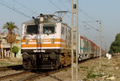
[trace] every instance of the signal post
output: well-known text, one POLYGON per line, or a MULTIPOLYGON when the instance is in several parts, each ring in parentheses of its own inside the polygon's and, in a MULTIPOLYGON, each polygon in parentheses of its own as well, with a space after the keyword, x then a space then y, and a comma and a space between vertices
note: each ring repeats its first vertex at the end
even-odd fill
POLYGON ((71 73, 72 81, 78 81, 78 0, 71 0, 71 12, 72 10, 71 15, 71 19, 72 17, 71 22, 71 28, 72 26, 71 33, 71 65, 72 63, 71 68, 71 73), (73 37, 75 39, 76 43, 76 45, 73 44, 73 37), (76 60, 74 62, 74 56, 76 56, 76 60), (74 23, 75 22, 77 23, 74 23), (74 54, 75 53, 77 54, 74 54))

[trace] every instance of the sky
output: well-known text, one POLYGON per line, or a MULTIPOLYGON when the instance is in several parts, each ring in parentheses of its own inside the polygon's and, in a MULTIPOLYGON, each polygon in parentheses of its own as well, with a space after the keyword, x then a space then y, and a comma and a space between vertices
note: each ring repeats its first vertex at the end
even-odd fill
MULTIPOLYGON (((100 23, 95 21, 101 21, 101 33, 102 45, 102 49, 105 49, 105 44, 106 46, 106 50, 108 51, 111 44, 115 39, 115 35, 116 37, 117 33, 120 33, 120 27, 119 29, 120 23, 120 16, 119 18, 120 12, 120 4, 119 6, 120 0, 78 0, 78 26, 80 35, 87 37, 90 40, 94 42, 99 46, 100 45, 100 23), (99 31, 97 31, 98 29, 99 31)), ((40 14, 53 14, 57 11, 69 11, 63 18, 63 22, 66 23, 70 26, 71 26, 71 0, 29 0, 29 3, 28 0, 0 0, 0 32, 2 32, 6 30, 2 28, 6 22, 15 22, 15 24, 19 29, 20 35, 21 33, 21 27, 22 23, 32 19, 32 16, 36 17, 40 14)))

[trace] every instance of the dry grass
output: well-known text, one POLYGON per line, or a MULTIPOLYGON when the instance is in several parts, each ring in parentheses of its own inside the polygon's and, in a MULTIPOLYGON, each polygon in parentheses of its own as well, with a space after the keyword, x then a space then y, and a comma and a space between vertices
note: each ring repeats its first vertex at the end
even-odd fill
POLYGON ((18 65, 22 64, 22 58, 7 58, 5 59, 0 59, 0 67, 13 65, 18 65))

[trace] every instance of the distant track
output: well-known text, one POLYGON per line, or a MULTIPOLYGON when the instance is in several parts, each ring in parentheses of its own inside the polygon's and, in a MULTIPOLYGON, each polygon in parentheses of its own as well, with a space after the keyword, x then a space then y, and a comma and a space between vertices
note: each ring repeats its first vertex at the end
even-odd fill
POLYGON ((0 71, 13 70, 19 69, 23 69, 23 66, 21 65, 12 65, 14 66, 10 66, 0 67, 0 71))
POLYGON ((8 79, 9 78, 21 75, 22 74, 31 73, 31 71, 26 71, 22 72, 11 74, 3 76, 0 77, 0 80, 8 79))

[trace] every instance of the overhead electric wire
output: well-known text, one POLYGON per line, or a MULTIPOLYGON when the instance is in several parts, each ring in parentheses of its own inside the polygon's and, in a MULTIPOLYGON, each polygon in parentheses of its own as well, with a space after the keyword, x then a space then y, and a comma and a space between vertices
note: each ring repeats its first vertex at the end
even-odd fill
MULTIPOLYGON (((65 6, 64 3, 61 2, 63 1, 59 0, 65 8, 67 8, 67 10, 69 10, 71 14, 71 11, 65 6)), ((61 10, 59 7, 52 2, 57 8, 61 10)), ((86 31, 82 26, 78 26, 80 27, 84 30, 86 31)), ((78 19, 78 21, 82 21, 80 20, 78 19)), ((89 35, 91 35, 87 33, 89 32, 86 33, 89 35)), ((93 35, 90 36, 91 37, 93 35)), ((69 18, 70 18, 70 17, 69 16, 69 18)), ((75 21, 74 20, 74 22, 75 22, 75 21)))
POLYGON ((62 10, 50 0, 49 0, 50 2, 60 10, 62 10))
MULTIPOLYGON (((52 4, 60 10, 62 11, 62 9, 61 9, 55 4, 50 0, 49 0, 52 4)), ((68 11, 68 8, 61 2, 64 6, 65 7, 66 7, 68 11)), ((69 19, 70 18, 71 20, 71 17, 67 15, 69 19)), ((82 29, 82 26, 78 26, 81 27, 82 29)), ((79 18, 78 20, 80 21, 79 18)), ((71 11, 70 12, 71 14, 71 11)), ((74 20, 74 22, 75 22, 75 21, 74 20)), ((84 28, 83 27, 83 29, 84 29, 84 28)))
MULTIPOLYGON (((96 19, 93 18, 83 11, 83 10, 78 7, 79 11, 81 11, 81 12, 93 20, 96 21, 96 19)), ((95 30, 100 31, 94 27, 88 24, 88 23, 85 23, 91 27, 96 30, 95 30)), ((57 8, 61 10, 57 5, 56 5, 51 1, 49 0, 53 5, 56 6, 57 8)), ((61 2, 61 0, 59 0, 60 2, 63 4, 63 6, 67 8, 67 10, 71 11, 61 2)), ((90 35, 90 33, 88 34, 88 32, 86 33, 91 36, 90 37, 94 35, 90 35)), ((80 22, 81 20, 79 20, 79 18, 78 19, 80 22)), ((84 30, 87 31, 84 29, 84 30)), ((71 19, 70 17, 69 17, 71 19)), ((82 28, 81 26, 80 26, 82 28)), ((70 2, 70 1, 69 1, 70 2)), ((70 4, 71 4, 71 3, 70 4)), ((70 13, 71 13, 71 12, 70 13)), ((74 21, 75 22, 75 21, 74 21)))
POLYGON ((93 18, 81 9, 79 8, 78 7, 79 11, 80 11, 87 16, 93 20, 95 21, 97 20, 93 18))
POLYGON ((61 0, 59 0, 62 4, 63 6, 67 8, 67 9, 71 14, 71 11, 63 4, 61 0))
POLYGON ((38 14, 40 14, 34 11, 22 4, 15 0, 14 0, 15 2, 27 9, 34 13, 38 14))
POLYGON ((15 10, 14 7, 10 5, 7 3, 1 0, 2 2, 0 2, 0 4, 26 17, 31 18, 31 17, 19 11, 15 10), (2 2, 4 2, 3 4, 2 2), (5 3, 5 4, 4 4, 5 3))
MULTIPOLYGON (((50 0, 49 0, 52 4, 60 10, 62 11, 62 9, 61 9, 55 4, 50 0)), ((67 14, 68 18, 72 19, 68 16, 67 14)))
MULTIPOLYGON (((28 17, 28 18, 32 18, 31 17, 15 9, 14 6, 12 6, 2 0, 1 1, 4 2, 4 3, 2 3, 0 2, 0 4, 22 15, 28 17), (4 4, 4 3, 6 3, 4 4)), ((27 8, 27 7, 15 0, 14 1, 20 5, 27 9, 30 10, 31 12, 37 13, 37 12, 35 12, 29 8, 27 8)), ((52 4, 60 10, 63 10, 59 8, 56 4, 55 4, 51 0, 49 0, 52 4)), ((71 13, 71 11, 59 0, 65 8, 66 7, 66 8, 71 13)), ((80 9, 81 12, 83 12, 83 10, 82 9, 80 9)), ((90 17, 89 15, 87 15, 85 12, 84 13, 86 15, 90 17)), ((96 28, 93 27, 93 26, 90 26, 97 30, 96 28)), ((96 20, 91 17, 91 19, 96 20)), ((71 19, 70 17, 67 15, 71 19)), ((82 28, 82 26, 80 26, 82 28)), ((80 21, 80 20, 78 19, 80 21)), ((74 22, 76 22, 74 21, 74 22)), ((85 29, 83 28, 85 30, 85 29)))
MULTIPOLYGON (((87 31, 86 33, 91 37, 92 39, 92 34, 91 36, 90 32, 87 31), (88 33, 89 33, 90 34, 88 34, 88 33)), ((80 27, 86 31, 82 26, 80 26, 80 27)), ((61 3, 67 8, 62 2, 61 3)), ((81 21, 79 18, 78 21, 81 21)), ((70 13, 72 12, 70 11, 69 9, 70 13)), ((62 0, 58 0, 60 1, 62 0)))
POLYGON ((85 22, 82 22, 88 25, 92 28, 98 31, 99 31, 99 30, 89 24, 85 22))
MULTIPOLYGON (((88 17, 91 18, 91 19, 96 21, 96 19, 95 19, 89 15, 84 11, 80 8, 78 6, 78 10, 88 17)), ((69 0, 68 2, 71 4, 71 1, 69 0)))

